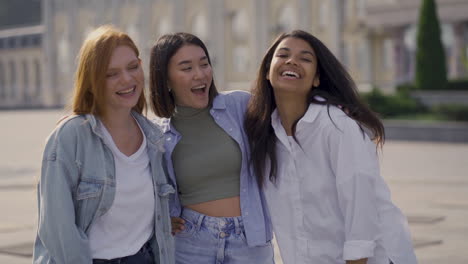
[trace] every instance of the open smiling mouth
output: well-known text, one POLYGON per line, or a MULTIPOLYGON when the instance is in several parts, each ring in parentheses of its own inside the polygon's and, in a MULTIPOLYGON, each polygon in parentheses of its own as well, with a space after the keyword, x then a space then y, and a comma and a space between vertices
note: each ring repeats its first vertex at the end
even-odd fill
POLYGON ((117 92, 116 93, 116 94, 121 95, 126 95, 134 93, 136 89, 136 86, 132 86, 131 88, 117 92))
POLYGON ((201 95, 205 93, 207 87, 206 84, 204 84, 191 88, 191 90, 193 93, 201 95))
POLYGON ((282 78, 283 77, 286 77, 294 79, 299 79, 300 77, 300 76, 297 72, 291 71, 285 71, 281 73, 282 78))

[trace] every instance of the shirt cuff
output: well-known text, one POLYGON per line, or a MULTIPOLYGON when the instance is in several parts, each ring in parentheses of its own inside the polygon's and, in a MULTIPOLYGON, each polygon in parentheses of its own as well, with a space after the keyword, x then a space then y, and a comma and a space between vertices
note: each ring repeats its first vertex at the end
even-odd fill
POLYGON ((344 261, 349 260, 357 260, 365 258, 373 257, 374 255, 374 248, 376 247, 376 243, 374 241, 362 240, 354 240, 350 241, 346 241, 344 245, 343 256, 344 261))

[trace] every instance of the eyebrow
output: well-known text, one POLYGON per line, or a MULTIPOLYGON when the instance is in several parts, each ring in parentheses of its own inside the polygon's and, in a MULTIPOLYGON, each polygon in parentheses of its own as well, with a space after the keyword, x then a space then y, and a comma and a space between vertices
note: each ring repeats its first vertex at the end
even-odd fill
MULTIPOLYGON (((315 57, 315 54, 312 52, 307 50, 303 50, 299 53, 304 54, 308 54, 315 57)), ((282 47, 281 49, 280 47, 278 51, 284 50, 285 51, 290 52, 290 49, 285 47, 282 47)))
MULTIPOLYGON (((190 60, 184 60, 180 62, 176 65, 178 65, 189 64, 193 62, 190 60)), ((200 58, 199 61, 206 60, 208 59, 207 56, 204 56, 200 58)))
MULTIPOLYGON (((117 67, 109 67, 107 70, 107 71, 118 70, 120 69, 117 67)), ((127 66, 131 64, 139 61, 139 59, 137 59, 130 61, 127 65, 127 66)))

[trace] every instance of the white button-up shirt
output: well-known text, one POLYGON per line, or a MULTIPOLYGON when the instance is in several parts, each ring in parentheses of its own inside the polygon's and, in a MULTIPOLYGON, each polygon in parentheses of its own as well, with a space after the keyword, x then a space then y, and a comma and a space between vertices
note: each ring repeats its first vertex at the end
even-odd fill
MULTIPOLYGON (((396 264, 410 264, 417 263, 408 229, 407 221, 401 212, 391 201, 389 189, 380 175, 376 146, 362 131, 356 122, 350 118, 341 110, 332 106, 327 110, 327 106, 311 103, 306 113, 297 124, 295 138, 287 136, 276 110, 272 115, 272 124, 277 137, 277 148, 276 152, 278 161, 277 180, 275 184, 267 180, 265 194, 281 255, 285 264, 303 263, 340 264, 348 260, 368 258, 368 264, 388 264, 390 259, 396 264)), ((267 176, 270 169, 267 165, 267 176)))

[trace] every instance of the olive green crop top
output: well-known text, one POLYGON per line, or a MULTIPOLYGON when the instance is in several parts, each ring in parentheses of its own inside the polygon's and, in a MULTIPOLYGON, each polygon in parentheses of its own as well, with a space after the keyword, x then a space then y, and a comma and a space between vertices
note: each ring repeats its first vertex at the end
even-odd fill
POLYGON ((182 206, 189 205, 231 197, 239 196, 240 190, 240 176, 242 157, 241 151, 236 141, 227 134, 214 120, 209 112, 209 108, 199 109, 177 106, 176 113, 171 120, 171 123, 181 135, 181 139, 177 144, 172 154, 172 159, 178 187, 179 195, 182 206))

